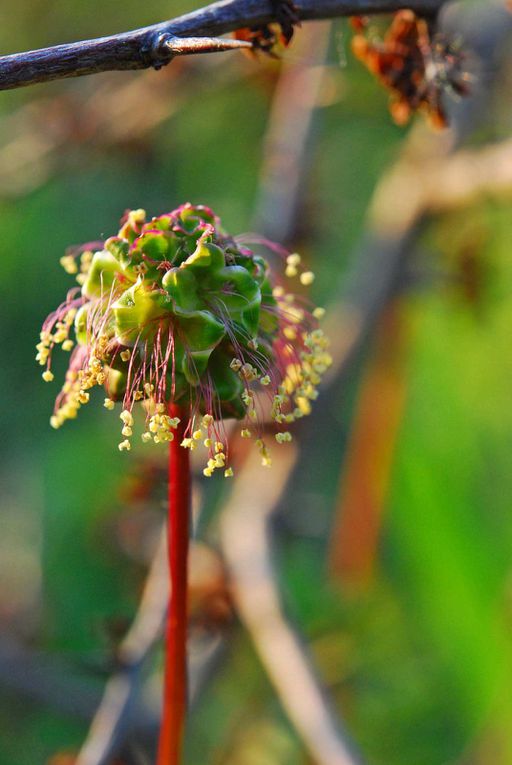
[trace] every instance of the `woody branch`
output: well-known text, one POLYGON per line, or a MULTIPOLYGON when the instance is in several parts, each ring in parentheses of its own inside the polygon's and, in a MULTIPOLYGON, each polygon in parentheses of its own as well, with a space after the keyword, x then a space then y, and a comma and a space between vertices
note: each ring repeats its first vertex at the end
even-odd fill
MULTIPOLYGON (((276 0, 221 0, 171 20, 143 28, 119 34, 0 57, 0 91, 53 80, 115 70, 130 70, 164 66, 178 55, 212 52, 241 47, 250 47, 250 42, 214 39, 207 36, 224 34, 240 28, 258 26, 276 21, 276 0)), ((325 19, 353 15, 391 12, 406 7, 423 14, 435 14, 441 7, 445 0, 326 0, 296 0, 295 5, 298 18, 302 21, 325 19)))

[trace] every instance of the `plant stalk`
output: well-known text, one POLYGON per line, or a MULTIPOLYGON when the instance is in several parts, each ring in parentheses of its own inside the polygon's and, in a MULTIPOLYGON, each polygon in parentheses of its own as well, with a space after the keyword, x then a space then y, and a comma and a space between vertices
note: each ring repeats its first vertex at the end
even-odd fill
POLYGON ((175 405, 170 405, 170 417, 180 417, 180 423, 174 433, 174 438, 169 445, 168 520, 168 540, 170 583, 170 599, 167 618, 165 641, 165 666, 163 700, 163 712, 158 751, 157 765, 178 765, 181 761, 187 703, 187 572, 190 522, 190 497, 191 491, 189 450, 180 446, 184 436, 184 424, 185 418, 181 409, 175 405))

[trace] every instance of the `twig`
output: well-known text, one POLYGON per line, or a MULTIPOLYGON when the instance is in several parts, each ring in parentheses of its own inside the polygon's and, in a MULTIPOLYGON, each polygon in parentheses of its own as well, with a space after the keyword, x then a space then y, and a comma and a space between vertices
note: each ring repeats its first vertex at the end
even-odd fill
POLYGON ((355 765, 356 760, 350 751, 325 699, 305 649, 283 616, 276 583, 277 579, 270 555, 271 545, 268 536, 269 519, 285 487, 296 457, 294 448, 276 450, 274 457, 275 465, 264 482, 260 477, 261 468, 258 457, 251 455, 241 470, 231 496, 220 518, 221 544, 231 577, 233 594, 239 615, 249 631, 269 677, 277 689, 280 700, 316 765, 355 765))
MULTIPOLYGON (((241 46, 241 41, 186 41, 178 39, 223 34, 241 28, 266 24, 276 20, 276 4, 268 0, 222 0, 178 18, 129 32, 0 57, 0 91, 57 79, 115 70, 139 69, 164 66, 177 55, 212 51, 241 46)), ((302 21, 360 14, 389 12, 406 6, 424 14, 432 14, 440 9, 445 0, 372 0, 296 0, 297 15, 302 21)))

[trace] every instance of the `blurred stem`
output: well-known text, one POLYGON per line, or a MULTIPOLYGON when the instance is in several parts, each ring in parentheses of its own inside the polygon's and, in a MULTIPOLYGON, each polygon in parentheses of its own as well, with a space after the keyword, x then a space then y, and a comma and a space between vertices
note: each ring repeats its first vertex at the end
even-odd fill
POLYGON ((189 450, 180 446, 184 436, 184 418, 182 410, 175 405, 170 405, 170 417, 179 417, 180 421, 169 447, 168 522, 168 537, 170 584, 170 599, 167 620, 165 642, 166 649, 162 724, 160 734, 157 765, 179 765, 181 757, 187 701, 187 657, 186 653, 187 633, 187 570, 189 539, 190 493, 191 488, 190 473, 189 450))
POLYGON ((346 468, 342 478, 330 551, 330 572, 333 580, 365 587, 370 582, 376 557, 383 516, 395 455, 395 451, 405 406, 408 385, 406 361, 410 342, 407 309, 404 299, 397 297, 388 306, 382 316, 375 337, 360 394, 352 430, 347 447, 346 468))

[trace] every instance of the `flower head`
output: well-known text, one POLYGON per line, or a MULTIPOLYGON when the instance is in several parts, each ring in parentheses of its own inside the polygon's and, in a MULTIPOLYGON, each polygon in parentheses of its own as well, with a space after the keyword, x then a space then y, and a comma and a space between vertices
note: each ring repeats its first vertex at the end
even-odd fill
MULTIPOLYGON (((274 286, 267 261, 224 232, 218 218, 206 207, 186 204, 174 211, 147 221, 143 209, 127 212, 118 235, 67 254, 60 262, 68 273, 75 274, 79 285, 70 291, 65 302, 44 321, 36 358, 45 368, 43 379, 52 381, 51 358, 56 345, 71 353, 69 367, 50 422, 54 428, 77 416, 79 408, 88 403, 91 389, 98 385, 106 388, 105 409, 113 410, 117 401, 122 402, 120 450, 130 450, 134 426, 134 408, 137 401, 143 406, 145 425, 141 440, 155 443, 171 441, 180 419, 171 416, 169 404, 177 405, 187 420, 182 447, 194 449, 203 444, 207 451, 206 476, 221 467, 229 477, 227 446, 223 422, 226 417, 242 420, 242 437, 254 437, 264 464, 270 464, 269 452, 261 434, 266 407, 277 426, 276 441, 282 443, 291 440, 288 424, 308 413, 321 377, 331 362, 326 338, 318 327, 319 308, 312 313, 281 286, 274 286)), ((286 274, 310 285, 314 274, 300 269, 300 256, 286 255, 286 274)))

